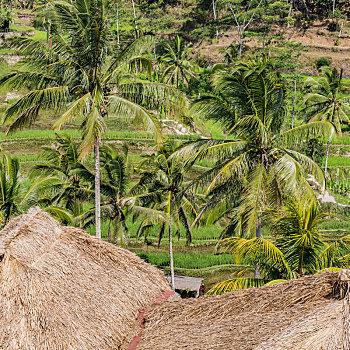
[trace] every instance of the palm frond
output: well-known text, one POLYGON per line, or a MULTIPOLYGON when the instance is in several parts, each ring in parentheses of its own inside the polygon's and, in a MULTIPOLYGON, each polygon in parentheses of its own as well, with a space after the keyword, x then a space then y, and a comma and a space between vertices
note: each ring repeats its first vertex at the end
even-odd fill
POLYGON ((223 281, 217 284, 213 287, 207 292, 207 295, 219 295, 235 291, 236 290, 249 288, 254 287, 260 287, 266 284, 267 280, 261 279, 251 278, 245 277, 241 277, 239 278, 235 278, 223 281))
POLYGON ((51 87, 40 90, 36 90, 32 91, 15 102, 7 109, 4 118, 4 123, 9 125, 9 131, 19 128, 35 123, 40 108, 62 108, 65 101, 67 101, 69 94, 68 87, 63 86, 61 87, 51 87), (17 119, 13 120, 14 116, 17 119))
POLYGON ((127 116, 132 119, 137 123, 143 123, 144 127, 154 133, 157 143, 162 143, 161 129, 160 124, 157 118, 150 112, 140 105, 120 96, 110 96, 110 105, 109 109, 113 112, 120 116, 127 116))
POLYGON ((131 83, 121 84, 118 87, 118 91, 121 96, 140 105, 145 106, 145 108, 152 110, 154 109, 158 110, 162 109, 167 115, 176 115, 185 113, 188 107, 188 103, 185 96, 178 90, 168 85, 154 82, 129 82, 131 83))
POLYGON ((60 116, 54 124, 54 129, 59 130, 62 126, 68 122, 77 118, 81 118, 82 119, 87 115, 90 113, 92 101, 91 100, 91 94, 87 93, 74 102, 72 106, 61 116, 60 116))
POLYGON ((326 136, 327 138, 332 137, 335 132, 335 128, 330 122, 326 121, 314 121, 294 128, 287 131, 280 135, 280 141, 288 145, 294 143, 302 138, 322 137, 326 136))

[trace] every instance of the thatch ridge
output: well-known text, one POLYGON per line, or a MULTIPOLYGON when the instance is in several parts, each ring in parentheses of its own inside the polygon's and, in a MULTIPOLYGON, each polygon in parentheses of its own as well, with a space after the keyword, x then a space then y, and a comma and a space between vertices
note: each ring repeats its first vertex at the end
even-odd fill
POLYGON ((188 299, 182 300, 174 299, 154 305, 145 315, 145 329, 140 343, 137 349, 148 350, 202 349, 209 350, 213 349, 252 350, 300 350, 304 349, 313 350, 349 350, 349 292, 350 270, 345 270, 341 272, 327 271, 319 274, 260 288, 254 288, 238 291, 220 296, 209 296, 193 300, 188 299))
POLYGON ((139 311, 149 306, 154 299, 170 287, 161 271, 146 263, 129 251, 112 245, 89 235, 82 230, 70 227, 63 227, 48 214, 35 207, 25 214, 13 219, 0 233, 0 349, 22 350, 59 349, 118 349, 125 340, 134 332, 139 311))

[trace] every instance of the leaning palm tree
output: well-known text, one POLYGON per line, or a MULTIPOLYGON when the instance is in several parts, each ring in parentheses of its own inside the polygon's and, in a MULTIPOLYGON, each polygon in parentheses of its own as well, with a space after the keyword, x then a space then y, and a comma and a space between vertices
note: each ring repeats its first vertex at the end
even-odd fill
POLYGON ((8 46, 20 50, 23 58, 11 73, 0 78, 0 85, 16 88, 28 87, 31 91, 8 108, 4 120, 10 131, 34 124, 41 109, 56 109, 60 116, 53 126, 58 129, 71 120, 77 120, 81 123, 83 140, 80 149, 82 158, 94 149, 95 165, 96 236, 101 237, 100 220, 100 177, 99 150, 101 139, 106 127, 105 120, 109 112, 141 122, 159 136, 160 126, 156 116, 146 108, 155 111, 161 107, 166 112, 180 112, 186 103, 185 98, 173 88, 168 86, 139 80, 134 77, 126 78, 122 75, 128 67, 138 65, 150 69, 151 62, 140 55, 147 42, 148 35, 138 38, 125 48, 116 57, 111 50, 111 36, 107 12, 110 5, 110 0, 83 1, 79 0, 73 2, 65 0, 53 2, 49 10, 54 30, 52 47, 27 38, 19 38, 7 41, 8 46))
POLYGON ((182 38, 177 35, 172 43, 168 42, 165 44, 165 48, 166 54, 161 57, 161 61, 165 66, 162 78, 167 84, 173 84, 178 88, 183 84, 188 88, 191 79, 197 79, 193 71, 194 69, 194 64, 190 61, 189 56, 189 50, 187 46, 184 42, 182 38))
MULTIPOLYGON (((324 67, 322 69, 323 75, 318 79, 312 78, 308 78, 305 83, 306 87, 313 91, 305 96, 306 112, 306 117, 312 121, 321 120, 326 120, 334 124, 339 135, 342 136, 341 124, 350 124, 350 100, 348 96, 342 95, 343 83, 343 70, 338 71, 336 68, 324 67)), ((329 152, 330 140, 328 138, 325 165, 325 173, 327 173, 327 167, 329 152)))
POLYGON ((261 220, 264 208, 283 204, 283 195, 298 192, 313 198, 314 194, 306 179, 309 174, 313 174, 323 190, 325 182, 323 172, 314 161, 290 147, 292 141, 302 140, 310 135, 325 134, 332 132, 333 125, 325 121, 317 121, 289 130, 285 130, 285 94, 282 82, 278 74, 276 74, 270 61, 264 59, 259 62, 240 63, 230 70, 219 71, 212 80, 215 90, 232 97, 232 103, 235 107, 235 114, 216 114, 216 106, 206 108, 202 100, 199 106, 193 106, 207 117, 222 122, 228 128, 228 138, 224 140, 200 140, 185 147, 176 153, 177 157, 186 158, 188 163, 194 163, 206 158, 215 161, 213 168, 200 177, 194 184, 207 184, 208 203, 197 218, 197 222, 208 209, 223 207, 221 213, 230 214, 234 235, 250 237, 254 234, 258 238, 262 237, 261 220))
POLYGON ((326 220, 330 214, 322 211, 316 201, 307 202, 299 199, 286 199, 285 205, 276 209, 266 211, 263 217, 270 229, 270 239, 256 237, 249 239, 238 237, 232 237, 225 239, 222 243, 226 250, 233 253, 237 262, 246 265, 243 269, 235 274, 233 278, 219 283, 210 290, 208 294, 220 294, 239 289, 284 281, 293 278, 301 277, 307 274, 314 274, 325 269, 344 268, 349 266, 350 236, 336 236, 328 237, 320 232, 320 224, 326 220), (260 278, 247 277, 248 273, 259 263, 262 274, 260 278))

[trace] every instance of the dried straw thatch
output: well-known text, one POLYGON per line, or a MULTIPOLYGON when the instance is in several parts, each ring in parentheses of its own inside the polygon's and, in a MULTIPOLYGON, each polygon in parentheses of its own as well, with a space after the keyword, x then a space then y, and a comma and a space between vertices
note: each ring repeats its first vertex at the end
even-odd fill
POLYGON ((40 350, 45 349, 54 350, 118 349, 137 327, 137 318, 140 310, 150 305, 155 298, 170 288, 163 274, 128 251, 117 247, 90 236, 81 230, 69 227, 62 227, 46 213, 35 207, 26 214, 12 220, 0 233, 0 349, 40 350))
POLYGON ((179 300, 173 299, 154 305, 145 315, 145 327, 141 341, 136 349, 149 350, 208 349, 263 350, 349 350, 349 292, 350 271, 345 269, 343 272, 327 272, 265 287, 243 290, 220 296, 212 296, 196 299, 189 299, 179 300))

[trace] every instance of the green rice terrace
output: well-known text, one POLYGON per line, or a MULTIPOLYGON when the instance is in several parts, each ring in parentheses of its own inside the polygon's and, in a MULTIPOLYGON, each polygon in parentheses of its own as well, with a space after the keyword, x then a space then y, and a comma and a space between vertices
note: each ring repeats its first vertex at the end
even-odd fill
POLYGON ((95 17, 96 28, 62 13, 44 1, 34 1, 31 9, 16 3, 11 8, 2 1, 0 21, 0 151, 0 226, 34 206, 39 206, 63 224, 83 228, 89 233, 133 252, 146 261, 170 274, 201 277, 208 293, 220 294, 239 288, 263 285, 274 280, 288 280, 330 268, 334 269, 348 267, 350 250, 350 69, 348 58, 350 53, 350 14, 346 3, 340 1, 332 16, 332 1, 311 1, 308 12, 297 4, 279 6, 275 0, 254 1, 248 9, 245 1, 237 1, 242 8, 237 20, 254 19, 241 37, 236 34, 237 26, 230 2, 183 0, 173 5, 168 1, 139 1, 135 10, 134 2, 120 2, 108 12, 104 7, 89 14, 95 17), (214 21, 213 4, 218 6, 214 21))

